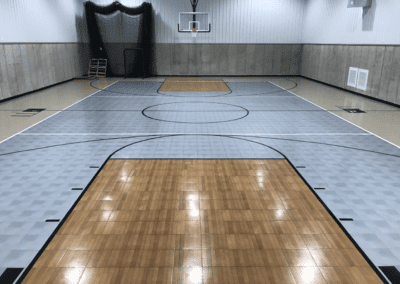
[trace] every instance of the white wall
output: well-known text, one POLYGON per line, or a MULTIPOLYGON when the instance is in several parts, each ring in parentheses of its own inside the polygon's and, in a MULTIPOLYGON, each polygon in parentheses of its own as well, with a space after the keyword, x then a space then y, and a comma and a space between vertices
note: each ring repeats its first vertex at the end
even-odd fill
POLYGON ((400 44, 400 0, 372 0, 373 5, 370 9, 356 8, 347 8, 348 0, 307 0, 304 23, 303 38, 303 43, 332 44, 378 44, 387 45, 400 44))
POLYGON ((76 28, 82 24, 83 11, 83 0, 0 0, 0 43, 15 43, 28 42, 32 43, 43 42, 78 42, 80 38, 76 28))
MULTIPOLYGON (((204 43, 302 43, 302 30, 305 7, 306 0, 200 0, 196 11, 210 13, 210 20, 212 27, 212 32, 198 35, 194 41, 189 33, 177 33, 178 12, 191 12, 192 8, 189 0, 146 0, 153 5, 155 19, 156 43, 189 43, 193 42, 204 43)), ((134 7, 139 5, 144 1, 136 0, 119 0, 124 5, 130 7, 134 7)), ((95 0, 94 2, 101 5, 106 5, 110 4, 115 0, 95 0)))

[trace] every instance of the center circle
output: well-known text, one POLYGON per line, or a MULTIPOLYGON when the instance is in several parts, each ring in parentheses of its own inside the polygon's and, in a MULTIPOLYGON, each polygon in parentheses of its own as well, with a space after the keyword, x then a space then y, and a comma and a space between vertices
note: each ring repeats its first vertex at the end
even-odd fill
POLYGON ((155 105, 145 108, 142 112, 143 115, 151 119, 167 122, 180 123, 198 124, 217 123, 233 121, 241 119, 245 117, 249 114, 248 110, 242 107, 234 105, 221 103, 188 102, 178 102, 174 103, 168 103, 155 105))

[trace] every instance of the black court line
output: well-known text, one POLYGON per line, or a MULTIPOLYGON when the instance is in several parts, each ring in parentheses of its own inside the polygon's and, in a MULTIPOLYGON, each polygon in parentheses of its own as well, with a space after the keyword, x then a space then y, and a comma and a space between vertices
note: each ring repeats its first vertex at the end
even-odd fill
MULTIPOLYGON (((210 124, 228 122, 236 121, 244 118, 248 116, 250 112, 245 108, 240 106, 229 104, 210 102, 204 104, 214 104, 230 106, 236 107, 242 109, 242 113, 245 110, 246 114, 238 118, 227 120, 216 121, 208 122, 193 122, 173 121, 160 119, 149 116, 144 113, 150 108, 163 105, 178 104, 182 104, 187 103, 189 102, 171 102, 173 103, 168 103, 153 105, 146 108, 142 110, 142 115, 150 119, 160 121, 173 123, 194 124, 210 124)), ((202 102, 198 102, 193 101, 189 103, 204 103, 202 102)), ((212 112, 218 112, 218 110, 216 110, 212 112)))
MULTIPOLYGON (((319 112, 323 111, 332 112, 345 112, 347 111, 341 110, 331 110, 327 109, 309 110, 275 110, 277 109, 271 110, 250 110, 249 108, 249 111, 256 112, 290 112, 294 111, 299 112, 319 112)), ((46 111, 53 112, 58 112, 62 111, 69 112, 76 112, 97 111, 106 111, 113 112, 111 111, 124 112, 135 112, 142 111, 141 109, 135 110, 114 110, 116 109, 110 110, 105 110, 107 109, 101 110, 70 110, 68 109, 64 110, 60 109, 62 110, 47 110, 42 112, 48 112, 46 111)), ((366 110, 367 114, 369 112, 400 112, 400 110, 366 110)), ((0 112, 15 112, 20 111, 22 110, 0 110, 0 112)), ((99 98, 95 96, 93 97, 90 98, 99 98)), ((189 103, 193 101, 191 101, 186 102, 189 103)), ((206 103, 208 102, 204 102, 202 103, 206 103)), ((34 115, 29 115, 32 116, 34 115)))
MULTIPOLYGON (((133 93, 117 92, 99 88, 93 85, 93 83, 97 80, 93 80, 90 84, 91 87, 96 89, 99 90, 111 93, 118 94, 123 94, 133 96, 158 97, 156 96, 162 95, 160 96, 171 97, 180 97, 191 98, 189 97, 196 98, 200 98, 200 97, 204 98, 221 97, 221 96, 228 97, 235 97, 244 96, 242 97, 253 96, 264 95, 281 93, 295 89, 298 85, 297 83, 291 80, 285 78, 283 79, 291 82, 295 84, 295 86, 291 88, 288 89, 284 89, 280 87, 282 90, 274 92, 266 92, 250 94, 242 95, 237 95, 227 96, 229 95, 233 92, 226 83, 222 78, 222 80, 228 87, 231 91, 229 92, 230 93, 213 96, 176 96, 165 94, 159 93, 159 90, 164 83, 166 79, 165 78, 161 85, 156 92, 160 95, 152 95, 138 94, 133 93)), ((258 83, 270 83, 268 82, 255 82, 258 83)), ((150 82, 155 82, 153 81, 147 81, 150 82)), ((245 83, 250 83, 248 82, 242 82, 245 83)), ((290 97, 294 95, 290 95, 289 97, 290 97)), ((136 81, 131 81, 134 82, 138 82, 136 81)))
POLYGON ((6 268, 6 269, 2 274, 0 277, 0 283, 5 284, 12 284, 18 277, 24 269, 25 268, 6 268))
MULTIPOLYGON (((49 148, 66 146, 70 145, 88 143, 106 141, 110 140, 127 139, 132 139, 144 137, 164 137, 184 135, 190 136, 191 135, 207 135, 205 134, 163 134, 159 135, 155 134, 148 134, 150 135, 145 135, 122 137, 106 138, 90 140, 58 144, 41 147, 36 148, 17 151, 6 153, 0 154, 0 157, 3 156, 32 151, 45 149, 49 148)), ((359 148, 340 145, 324 143, 320 142, 307 141, 292 139, 280 138, 276 138, 264 136, 248 135, 230 135, 206 134, 211 137, 213 136, 236 137, 259 138, 277 140, 305 143, 316 144, 335 147, 343 148, 360 151, 383 155, 400 158, 400 155, 397 155, 359 148)), ((88 133, 87 136, 91 136, 88 133)), ((303 134, 297 134, 300 136, 303 134)), ((373 136, 372 134, 367 136, 373 136)), ((68 135, 68 133, 65 134, 68 135)))

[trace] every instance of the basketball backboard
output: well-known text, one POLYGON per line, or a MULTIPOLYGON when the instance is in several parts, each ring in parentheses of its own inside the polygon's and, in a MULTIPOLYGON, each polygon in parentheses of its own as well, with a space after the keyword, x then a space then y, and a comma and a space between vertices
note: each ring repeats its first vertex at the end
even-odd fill
POLYGON ((179 12, 178 32, 191 32, 193 37, 196 37, 196 33, 199 32, 210 32, 211 28, 210 22, 209 19, 209 13, 199 12, 179 12))

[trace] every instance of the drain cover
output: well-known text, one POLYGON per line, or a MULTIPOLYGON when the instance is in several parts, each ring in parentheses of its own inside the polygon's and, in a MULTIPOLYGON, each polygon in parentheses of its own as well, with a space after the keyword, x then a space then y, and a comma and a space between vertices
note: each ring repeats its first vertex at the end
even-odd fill
POLYGON ((44 108, 39 108, 41 109, 37 108, 30 108, 23 111, 24 112, 33 112, 38 113, 45 110, 44 108))
POLYGON ((366 112, 359 109, 342 109, 345 111, 349 113, 366 113, 366 112))

